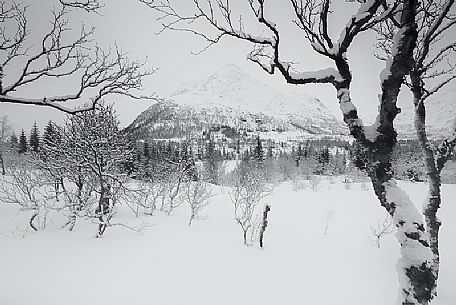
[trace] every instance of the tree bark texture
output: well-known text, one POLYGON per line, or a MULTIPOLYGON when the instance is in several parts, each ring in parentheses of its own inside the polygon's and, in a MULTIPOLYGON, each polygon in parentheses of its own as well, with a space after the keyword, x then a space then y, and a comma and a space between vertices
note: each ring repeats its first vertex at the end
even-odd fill
POLYGON ((441 177, 440 173, 442 168, 439 168, 436 162, 435 154, 428 140, 425 125, 426 114, 421 83, 421 80, 417 73, 412 72, 411 75, 413 99, 415 108, 415 118, 414 122, 418 140, 424 158, 428 180, 428 196, 423 206, 423 213, 425 217, 426 228, 429 238, 430 247, 433 254, 433 259, 432 268, 435 278, 435 282, 432 288, 432 294, 437 296, 437 283, 439 272, 440 257, 439 250, 439 230, 442 222, 438 219, 437 214, 441 204, 441 177))
POLYGON ((339 58, 338 70, 346 81, 338 83, 336 87, 339 101, 346 122, 352 134, 362 148, 362 161, 358 166, 367 172, 372 182, 375 193, 381 204, 391 216, 397 229, 396 237, 400 245, 401 256, 397 265, 400 289, 398 303, 404 305, 419 305, 428 304, 433 297, 432 290, 436 283, 436 279, 432 267, 432 255, 422 217, 405 192, 398 187, 393 175, 391 164, 392 151, 397 142, 397 135, 393 123, 400 110, 396 105, 398 93, 406 75, 411 71, 413 64, 413 51, 416 45, 417 33, 417 26, 415 20, 417 1, 411 0, 403 2, 401 18, 402 27, 396 35, 391 57, 388 61, 381 77, 381 89, 379 113, 373 132, 373 137, 367 133, 358 116, 356 109, 351 105, 350 90, 351 77, 348 65, 343 64, 344 58, 339 58))

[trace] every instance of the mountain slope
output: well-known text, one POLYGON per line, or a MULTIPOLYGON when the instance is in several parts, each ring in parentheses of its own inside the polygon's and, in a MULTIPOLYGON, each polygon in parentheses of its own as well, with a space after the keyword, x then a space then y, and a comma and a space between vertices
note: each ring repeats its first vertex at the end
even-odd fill
MULTIPOLYGON (((445 100, 431 100, 426 103, 426 124, 428 136, 433 139, 437 139, 449 136, 454 128, 453 128, 456 118, 456 100, 447 99, 445 100)), ((401 112, 398 116, 395 125, 398 130, 399 137, 404 138, 416 138, 416 134, 414 126, 414 110, 413 105, 409 104, 401 108, 401 112)))
POLYGON ((239 132, 283 132, 293 133, 297 136, 314 135, 332 135, 347 134, 345 125, 336 118, 318 99, 300 94, 285 94, 255 79, 236 66, 230 65, 221 69, 206 80, 182 89, 172 94, 167 101, 157 103, 141 114, 126 130, 145 137, 157 137, 161 138, 174 137, 181 137, 185 132, 217 128, 229 128, 239 132))

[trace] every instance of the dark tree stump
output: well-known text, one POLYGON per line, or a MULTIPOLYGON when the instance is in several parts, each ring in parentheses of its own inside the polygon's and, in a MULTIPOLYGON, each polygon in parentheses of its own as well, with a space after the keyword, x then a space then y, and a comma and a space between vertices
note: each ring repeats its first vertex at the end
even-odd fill
POLYGON ((264 233, 267 227, 268 223, 267 217, 270 210, 270 206, 268 205, 266 205, 264 210, 263 213, 262 223, 260 231, 259 240, 260 249, 261 248, 263 248, 263 241, 264 233))

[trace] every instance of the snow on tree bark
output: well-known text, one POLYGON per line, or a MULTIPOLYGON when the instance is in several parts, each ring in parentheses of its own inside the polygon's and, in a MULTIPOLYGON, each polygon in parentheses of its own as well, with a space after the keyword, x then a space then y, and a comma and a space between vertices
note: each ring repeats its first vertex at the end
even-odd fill
MULTIPOLYGON (((396 185, 391 167, 391 157, 393 148, 397 141, 397 134, 393 125, 394 119, 400 111, 396 105, 397 97, 404 78, 412 68, 413 60, 413 51, 415 47, 417 36, 417 28, 415 20, 416 1, 405 1, 402 8, 401 22, 402 26, 394 36, 391 54, 381 75, 381 89, 379 115, 375 124, 376 130, 375 134, 368 137, 357 114, 356 107, 351 103, 350 94, 350 84, 351 78, 337 86, 339 100, 344 119, 354 137, 362 146, 367 165, 364 169, 368 172, 373 184, 374 190, 381 204, 392 217, 397 230, 396 237, 401 246, 401 257, 397 265, 400 287, 399 304, 427 304, 433 297, 431 292, 436 283, 436 278, 432 270, 432 256, 423 221, 416 208, 404 192, 396 185)), ((342 76, 349 74, 348 65, 338 64, 342 76)))
POLYGON ((440 192, 441 180, 440 173, 437 168, 434 153, 427 138, 425 123, 425 110, 423 96, 421 86, 418 85, 419 79, 416 74, 411 73, 411 80, 414 85, 412 91, 414 97, 415 113, 415 118, 414 122, 418 140, 424 157, 427 173, 429 179, 428 184, 428 195, 423 204, 423 213, 425 217, 426 228, 429 238, 429 242, 433 255, 433 261, 432 268, 434 276, 436 280, 434 286, 432 289, 432 293, 436 295, 437 282, 439 271, 440 258, 438 242, 441 223, 437 216, 437 212, 440 207, 441 201, 441 190, 440 192))
POLYGON ((396 237, 401 246, 401 257, 396 266, 398 270, 400 286, 402 297, 401 304, 427 304, 432 298, 432 287, 434 286, 436 279, 432 270, 432 254, 429 247, 428 239, 421 216, 405 192, 398 187, 396 181, 392 179, 382 183, 380 187, 384 193, 384 203, 388 208, 392 217, 397 229, 396 237))

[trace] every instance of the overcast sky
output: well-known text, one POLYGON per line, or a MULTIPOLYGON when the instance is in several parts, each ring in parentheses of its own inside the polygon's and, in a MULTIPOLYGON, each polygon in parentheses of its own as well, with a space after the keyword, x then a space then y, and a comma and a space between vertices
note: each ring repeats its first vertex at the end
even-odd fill
MULTIPOLYGON (((262 71, 257 65, 246 60, 246 56, 252 47, 247 43, 226 38, 200 55, 192 55, 191 51, 197 51, 204 47, 204 41, 188 33, 176 32, 166 32, 157 36, 160 26, 156 19, 157 15, 137 0, 107 0, 100 16, 93 14, 89 15, 79 12, 73 15, 76 26, 82 20, 88 24, 97 25, 96 39, 99 44, 106 47, 115 42, 133 58, 148 58, 149 67, 159 68, 157 72, 145 81, 145 93, 157 92, 161 97, 166 97, 177 87, 183 83, 204 79, 227 64, 236 64, 254 77, 280 90, 286 91, 292 87, 319 98, 325 105, 339 117, 341 117, 334 89, 328 85, 317 85, 295 86, 286 84, 281 76, 271 76, 262 71)), ((371 34, 364 34, 357 39, 349 51, 348 56, 351 62, 354 79, 352 89, 352 97, 362 116, 370 119, 374 118, 377 109, 379 88, 379 73, 385 64, 374 59, 372 46, 376 38, 371 34)), ((279 24, 286 34, 282 38, 283 44, 281 51, 285 60, 297 62, 302 70, 312 70, 330 67, 331 63, 312 52, 306 44, 302 33, 290 22, 290 8, 285 1, 272 1, 273 5, 269 9, 269 19, 279 24)), ((0 103, 0 113, 8 115, 16 130, 23 128, 28 132, 35 120, 41 128, 50 120, 60 121, 66 116, 53 109, 34 106, 25 106, 0 103)), ((29 1, 29 9, 31 37, 38 38, 49 26, 50 9, 59 1, 49 0, 29 1)), ((127 125, 142 111, 150 107, 151 101, 132 101, 122 97, 111 96, 107 101, 114 102, 122 125, 127 125)), ((49 95, 57 89, 63 92, 71 87, 70 83, 55 83, 47 82, 28 90, 14 93, 21 96, 38 97, 49 95)), ((339 31, 356 5, 340 1, 335 9, 330 27, 334 34, 339 31)), ((178 0, 181 4, 186 1, 178 0)))

